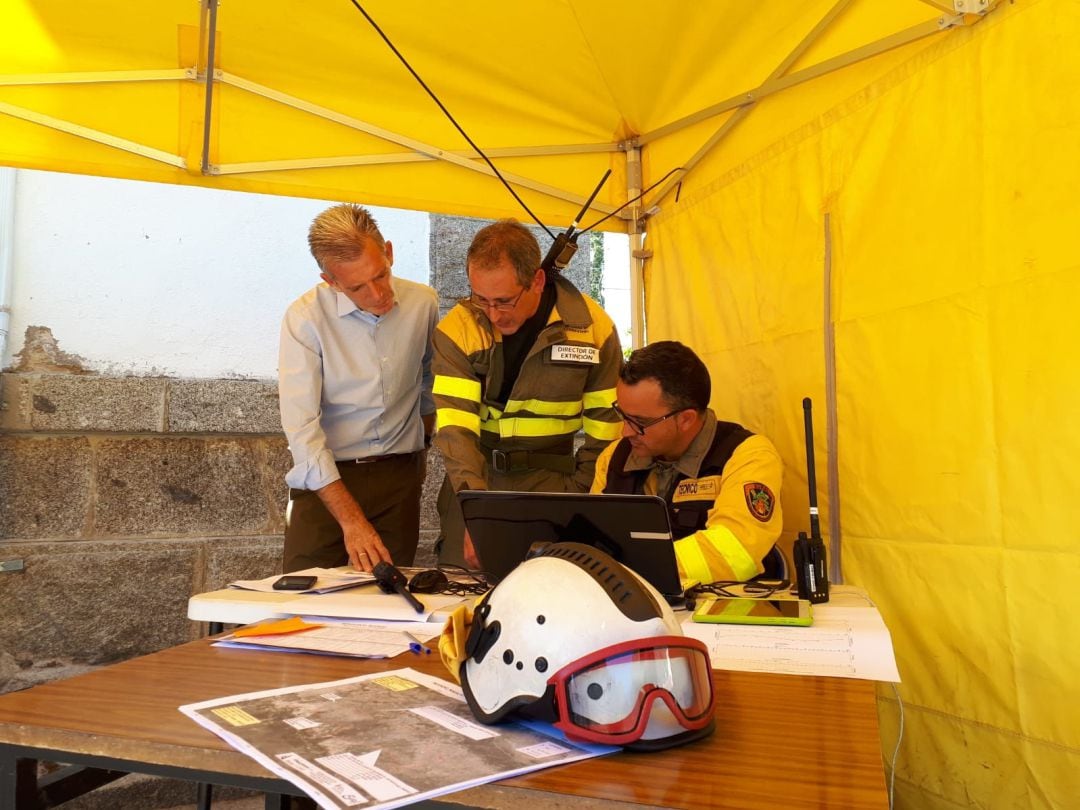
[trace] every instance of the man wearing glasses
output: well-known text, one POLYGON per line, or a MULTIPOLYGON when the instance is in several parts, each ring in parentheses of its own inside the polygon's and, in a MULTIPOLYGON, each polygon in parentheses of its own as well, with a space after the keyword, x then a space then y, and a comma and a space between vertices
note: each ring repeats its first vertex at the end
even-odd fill
POLYGON ((370 213, 360 206, 342 203, 317 215, 309 230, 309 247, 324 280, 290 305, 281 325, 279 361, 279 397, 282 423, 295 464, 285 477, 290 489, 283 562, 283 572, 348 564, 369 572, 381 561, 411 566, 418 543, 420 501, 425 468, 425 439, 434 430, 430 339, 438 318, 437 296, 430 287, 392 276, 393 245, 384 239, 370 213))
POLYGON ((762 561, 777 542, 782 526, 781 506, 782 460, 770 440, 733 423, 719 421, 708 405, 712 391, 708 369, 692 350, 676 341, 661 341, 634 351, 619 374, 615 409, 623 419, 622 439, 607 448, 597 462, 592 492, 660 495, 668 504, 681 576, 706 583, 724 580, 744 581, 764 572, 762 561))
POLYGON ((472 296, 454 307, 439 324, 433 337, 437 431, 435 440, 448 471, 438 498, 443 535, 439 550, 440 562, 478 566, 455 493, 462 490, 587 491, 592 483, 596 458, 606 445, 619 436, 619 418, 612 407, 622 353, 615 328, 607 313, 560 275, 544 273, 538 242, 529 230, 514 220, 501 220, 478 231, 465 257, 472 296), (580 429, 584 432, 584 444, 574 453, 574 439, 580 429))

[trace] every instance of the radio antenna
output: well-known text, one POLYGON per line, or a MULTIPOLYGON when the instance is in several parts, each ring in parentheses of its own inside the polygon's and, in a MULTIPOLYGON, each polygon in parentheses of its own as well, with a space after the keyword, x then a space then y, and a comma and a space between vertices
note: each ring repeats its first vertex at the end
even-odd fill
POLYGON ((812 418, 812 402, 808 396, 803 401, 809 499, 810 536, 800 531, 793 545, 798 593, 799 598, 808 600, 813 604, 829 602, 829 586, 825 545, 820 533, 819 512, 817 500, 812 418))
POLYGON ((577 241, 579 235, 576 231, 577 227, 611 173, 608 169, 578 214, 567 229, 556 237, 540 265, 546 274, 561 272, 571 261, 578 248, 577 241))

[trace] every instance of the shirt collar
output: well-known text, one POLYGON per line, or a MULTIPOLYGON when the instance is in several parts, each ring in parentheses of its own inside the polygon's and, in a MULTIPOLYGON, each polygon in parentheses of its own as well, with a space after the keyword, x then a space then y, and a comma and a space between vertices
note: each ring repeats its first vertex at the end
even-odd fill
POLYGON ((662 466, 673 467, 684 476, 692 478, 697 476, 702 462, 711 446, 714 439, 717 426, 717 419, 711 409, 706 409, 704 424, 685 452, 674 462, 667 462, 656 459, 650 456, 635 456, 632 452, 628 457, 624 465, 624 472, 633 472, 662 466))

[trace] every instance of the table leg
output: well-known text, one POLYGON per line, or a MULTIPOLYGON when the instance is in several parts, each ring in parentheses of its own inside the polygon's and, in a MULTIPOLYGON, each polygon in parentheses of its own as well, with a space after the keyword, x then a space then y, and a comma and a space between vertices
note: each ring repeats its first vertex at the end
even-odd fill
POLYGON ((197 810, 210 810, 212 801, 212 794, 213 786, 208 783, 198 783, 197 788, 197 802, 196 804, 197 810))
POLYGON ((4 746, 0 746, 0 807, 15 810, 36 810, 39 806, 37 791, 37 760, 17 757, 4 746))

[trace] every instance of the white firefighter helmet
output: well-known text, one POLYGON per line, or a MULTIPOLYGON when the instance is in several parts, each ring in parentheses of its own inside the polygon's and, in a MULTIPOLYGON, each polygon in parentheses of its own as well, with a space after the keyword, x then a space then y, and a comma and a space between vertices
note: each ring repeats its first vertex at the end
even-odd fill
POLYGON ((496 723, 515 711, 552 722, 572 738, 648 750, 670 747, 711 733, 713 704, 711 669, 706 648, 701 642, 685 637, 667 602, 650 584, 600 550, 578 543, 555 543, 546 546, 516 568, 477 605, 459 674, 464 694, 474 715, 484 723, 496 723))

